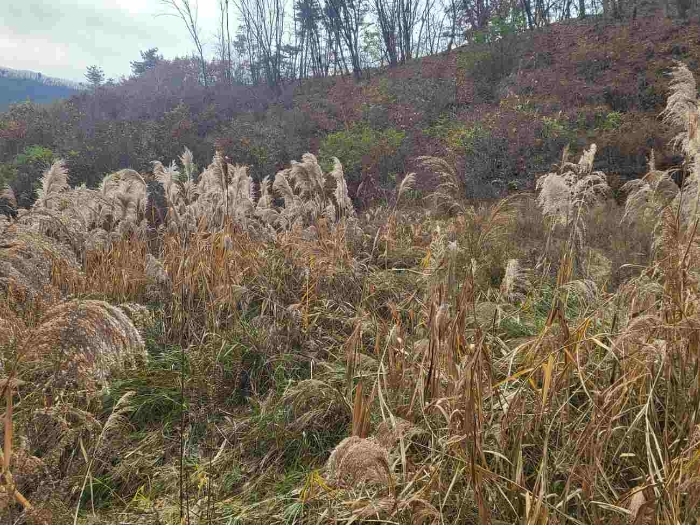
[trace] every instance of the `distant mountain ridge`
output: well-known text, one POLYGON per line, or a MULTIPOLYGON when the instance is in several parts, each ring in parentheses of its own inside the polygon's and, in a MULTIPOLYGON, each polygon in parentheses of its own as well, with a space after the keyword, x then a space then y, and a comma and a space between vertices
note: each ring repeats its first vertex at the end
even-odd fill
POLYGON ((0 78, 10 78, 28 80, 32 80, 48 86, 56 86, 65 87, 76 90, 80 90, 87 89, 87 84, 82 82, 78 82, 70 80, 47 76, 41 73, 27 70, 18 70, 2 66, 0 66, 0 78))
POLYGON ((0 66, 0 112, 8 109, 11 104, 20 103, 28 100, 41 104, 50 103, 55 100, 68 98, 86 89, 88 85, 84 83, 47 76, 37 72, 25 70, 17 70, 0 66))

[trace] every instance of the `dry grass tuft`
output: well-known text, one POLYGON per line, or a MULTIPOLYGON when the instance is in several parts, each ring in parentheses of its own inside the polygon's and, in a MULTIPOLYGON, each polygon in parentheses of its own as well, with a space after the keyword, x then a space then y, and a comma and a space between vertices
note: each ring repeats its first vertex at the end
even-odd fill
POLYGON ((46 313, 40 325, 34 330, 30 341, 25 342, 27 356, 36 366, 35 371, 48 382, 51 387, 60 389, 72 385, 90 389, 98 385, 103 385, 114 375, 144 364, 147 359, 143 340, 132 322, 123 311, 103 301, 87 300, 74 300, 56 305, 46 313))
POLYGON ((0 241, 0 296, 12 303, 17 310, 28 311, 39 301, 50 304, 58 298, 61 286, 67 286, 78 277, 79 265, 72 250, 59 242, 15 224, 8 228, 0 241))
POLYGON ((314 379, 308 379, 299 382, 285 392, 282 398, 282 402, 290 410, 291 420, 290 429, 298 431, 324 431, 331 427, 350 423, 351 417, 351 412, 341 393, 326 382, 314 379))
POLYGON ((364 439, 356 436, 352 436, 345 439, 335 447, 326 464, 327 477, 332 483, 345 487, 352 487, 359 483, 376 483, 388 488, 392 486, 393 480, 389 462, 388 451, 373 439, 364 439))
POLYGON ((530 284, 528 277, 527 271, 522 269, 517 259, 509 259, 507 263, 502 281, 500 287, 501 294, 510 302, 522 301, 527 295, 530 284))

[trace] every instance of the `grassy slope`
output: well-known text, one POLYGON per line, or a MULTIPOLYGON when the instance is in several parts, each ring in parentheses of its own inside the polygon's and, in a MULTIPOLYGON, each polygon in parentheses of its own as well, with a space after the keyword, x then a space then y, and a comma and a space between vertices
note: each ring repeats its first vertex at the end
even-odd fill
POLYGON ((447 55, 430 56, 376 75, 357 86, 350 78, 330 83, 311 83, 296 92, 295 105, 308 112, 321 132, 342 129, 364 120, 379 128, 392 127, 407 133, 410 144, 405 170, 411 172, 418 168, 412 157, 428 154, 455 158, 461 169, 469 165, 485 182, 495 178, 516 179, 530 186, 533 174, 548 169, 567 141, 577 153, 590 142, 598 143, 601 166, 606 172, 628 178, 643 175, 646 158, 652 146, 662 167, 679 161, 668 145, 671 136, 658 119, 668 87, 667 71, 676 58, 697 69, 700 53, 697 23, 683 25, 655 16, 626 24, 609 24, 593 20, 556 25, 496 46, 493 53, 477 46, 463 47, 447 55), (499 158, 496 164, 467 149, 458 133, 479 123, 488 131, 492 140, 477 142, 480 147, 488 149, 488 158, 499 158), (448 130, 439 126, 448 121, 448 130))

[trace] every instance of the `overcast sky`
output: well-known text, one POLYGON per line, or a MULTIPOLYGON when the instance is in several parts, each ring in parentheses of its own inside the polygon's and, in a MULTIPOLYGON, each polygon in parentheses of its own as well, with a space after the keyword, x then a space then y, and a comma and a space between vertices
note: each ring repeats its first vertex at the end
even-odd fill
MULTIPOLYGON (((130 73, 129 62, 140 58, 139 51, 155 47, 167 58, 192 54, 194 49, 183 22, 171 16, 159 16, 170 12, 160 0, 8 0, 0 11, 0 66, 36 71, 46 75, 79 81, 83 81, 87 66, 95 64, 103 68, 107 77, 117 78, 130 73)), ((199 0, 198 19, 207 45, 208 55, 213 54, 216 28, 217 0, 199 0)))

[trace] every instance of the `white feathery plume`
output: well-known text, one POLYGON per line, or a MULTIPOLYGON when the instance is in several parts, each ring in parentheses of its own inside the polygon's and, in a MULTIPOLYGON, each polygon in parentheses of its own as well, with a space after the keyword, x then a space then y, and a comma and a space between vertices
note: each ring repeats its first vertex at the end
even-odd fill
POLYGON ((508 301, 513 302, 521 300, 525 298, 529 284, 527 277, 527 273, 521 268, 518 259, 509 259, 506 266, 504 276, 500 288, 501 293, 508 301))
POLYGON ((662 114, 664 122, 683 130, 674 138, 674 144, 680 144, 683 150, 691 159, 700 152, 700 136, 698 132, 698 122, 700 114, 700 107, 698 102, 696 81, 692 73, 685 64, 677 61, 672 73, 672 80, 670 86, 671 93, 668 98, 666 107, 662 114))
POLYGON ((538 203, 544 215, 556 223, 567 225, 576 220, 576 216, 582 207, 592 205, 602 200, 610 191, 605 174, 592 171, 593 164, 596 148, 595 143, 590 149, 584 152, 578 164, 564 163, 561 167, 559 173, 549 173, 539 178, 536 187, 539 192, 538 203))
POLYGON ((330 175, 335 181, 335 188, 334 195, 338 211, 342 216, 351 217, 355 215, 355 211, 351 200, 349 196, 347 185, 342 166, 338 158, 333 157, 334 167, 330 174, 330 175))
POLYGON ((195 168, 193 155, 191 151, 186 147, 185 148, 183 153, 180 157, 180 161, 183 167, 183 171, 186 181, 193 181, 195 176, 195 168))
POLYGON ((64 191, 68 189, 68 173, 65 167, 65 163, 63 159, 58 159, 45 171, 41 180, 42 187, 38 190, 38 195, 37 206, 46 207, 50 198, 56 194, 64 191))

